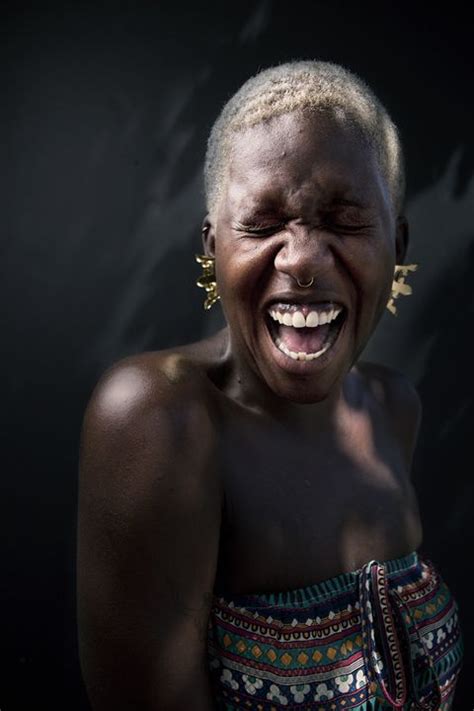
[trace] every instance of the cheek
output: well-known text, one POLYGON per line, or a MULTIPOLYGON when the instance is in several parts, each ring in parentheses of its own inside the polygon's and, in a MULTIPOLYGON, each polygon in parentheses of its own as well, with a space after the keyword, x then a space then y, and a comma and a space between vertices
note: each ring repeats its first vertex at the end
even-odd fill
POLYGON ((390 295, 393 277, 394 257, 388 245, 382 245, 372 257, 368 259, 364 265, 364 279, 367 301, 373 314, 378 318, 383 311, 390 295))
POLYGON ((392 260, 389 254, 385 254, 376 259, 368 259, 363 265, 363 270, 364 280, 367 285, 367 290, 371 292, 385 292, 390 281, 391 284, 390 276, 393 271, 392 266, 392 260))
POLYGON ((355 243, 345 252, 345 264, 350 272, 363 308, 372 311, 379 311, 382 305, 389 297, 393 276, 394 256, 389 239, 378 240, 355 243))
POLYGON ((228 299, 240 302, 251 300, 254 290, 262 286, 262 279, 265 269, 265 259, 257 245, 246 246, 241 244, 236 244, 229 241, 224 245, 216 246, 216 279, 222 300, 228 299))

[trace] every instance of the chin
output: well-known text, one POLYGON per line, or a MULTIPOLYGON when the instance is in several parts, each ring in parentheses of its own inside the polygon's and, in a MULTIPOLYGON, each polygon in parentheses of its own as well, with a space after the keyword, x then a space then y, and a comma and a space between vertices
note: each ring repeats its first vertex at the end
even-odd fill
POLYGON ((316 404, 323 401, 327 399, 329 393, 315 395, 307 392, 302 392, 301 394, 287 398, 291 402, 294 404, 316 404))
POLYGON ((298 383, 293 382, 284 385, 280 383, 273 385, 267 382, 267 385, 275 395, 283 400, 296 404, 315 404, 326 400, 332 392, 334 387, 334 383, 326 385, 320 382, 312 385, 306 380, 302 380, 298 383))

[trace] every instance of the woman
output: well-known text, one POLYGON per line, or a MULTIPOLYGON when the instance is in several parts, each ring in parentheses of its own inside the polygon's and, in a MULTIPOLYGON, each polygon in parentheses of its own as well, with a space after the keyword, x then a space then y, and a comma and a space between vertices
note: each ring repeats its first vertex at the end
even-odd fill
POLYGON ((220 298, 227 325, 213 337, 187 346, 129 357, 107 370, 96 387, 84 416, 80 470, 78 601, 81 662, 93 709, 121 711, 302 708, 311 709, 450 709, 462 658, 462 641, 456 603, 434 565, 417 553, 423 535, 410 470, 422 410, 416 391, 402 374, 358 358, 387 306, 395 313, 399 296, 411 292, 406 280, 415 265, 403 266, 408 242, 407 222, 403 214, 404 182, 401 149, 395 125, 363 81, 339 66, 322 62, 296 62, 266 70, 249 80, 226 105, 211 132, 206 162, 207 215, 203 223, 204 273, 198 284, 207 288, 206 308, 220 298))

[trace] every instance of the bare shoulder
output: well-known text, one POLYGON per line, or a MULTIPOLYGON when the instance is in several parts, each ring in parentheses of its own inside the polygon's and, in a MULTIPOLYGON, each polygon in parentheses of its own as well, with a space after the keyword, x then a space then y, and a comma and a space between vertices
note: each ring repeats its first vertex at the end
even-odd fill
POLYGON ((123 358, 112 365, 102 374, 93 391, 86 410, 86 416, 93 413, 95 417, 118 423, 131 425, 137 417, 159 411, 176 415, 181 426, 206 412, 211 417, 211 404, 203 371, 190 359, 177 352, 147 352, 123 358))
POLYGON ((165 350, 161 351, 150 351, 126 357, 112 364, 101 376, 94 392, 109 388, 122 387, 127 383, 127 390, 137 388, 139 392, 146 392, 148 396, 164 395, 167 390, 169 395, 178 391, 192 393, 204 388, 204 375, 202 369, 189 357, 177 351, 165 350))
POLYGON ((363 377, 367 388, 383 409, 404 451, 407 465, 410 468, 422 418, 422 402, 415 386, 404 373, 388 366, 366 361, 357 363, 357 368, 363 377))
POLYGON ((155 470, 154 461, 179 472, 197 456, 203 466, 193 468, 195 472, 200 471, 205 486, 212 474, 207 464, 213 462, 217 439, 214 413, 202 371, 192 361, 178 353, 166 352, 149 352, 122 359, 107 369, 96 384, 84 413, 81 435, 81 468, 82 472, 109 471, 118 477, 118 470, 105 466, 112 456, 130 462, 132 457, 140 458, 140 470, 152 476, 155 470), (95 466, 87 466, 89 457, 94 460, 95 466))
POLYGON ((402 408, 403 410, 416 411, 421 411, 422 406, 420 397, 414 385, 406 375, 400 371, 391 367, 384 365, 367 361, 361 361, 357 366, 360 372, 364 375, 366 382, 372 393, 381 403, 388 407, 402 408))

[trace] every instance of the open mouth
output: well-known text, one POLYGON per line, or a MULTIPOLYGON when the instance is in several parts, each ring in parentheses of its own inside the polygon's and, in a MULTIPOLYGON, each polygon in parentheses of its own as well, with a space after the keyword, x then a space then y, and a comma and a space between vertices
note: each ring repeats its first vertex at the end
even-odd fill
POLYGON ((329 350, 337 340, 347 316, 347 310, 342 306, 335 306, 325 310, 314 310, 312 316, 306 316, 289 306, 284 307, 280 306, 276 309, 269 309, 266 315, 266 324, 273 342, 280 351, 293 360, 306 361, 316 360, 329 350))

